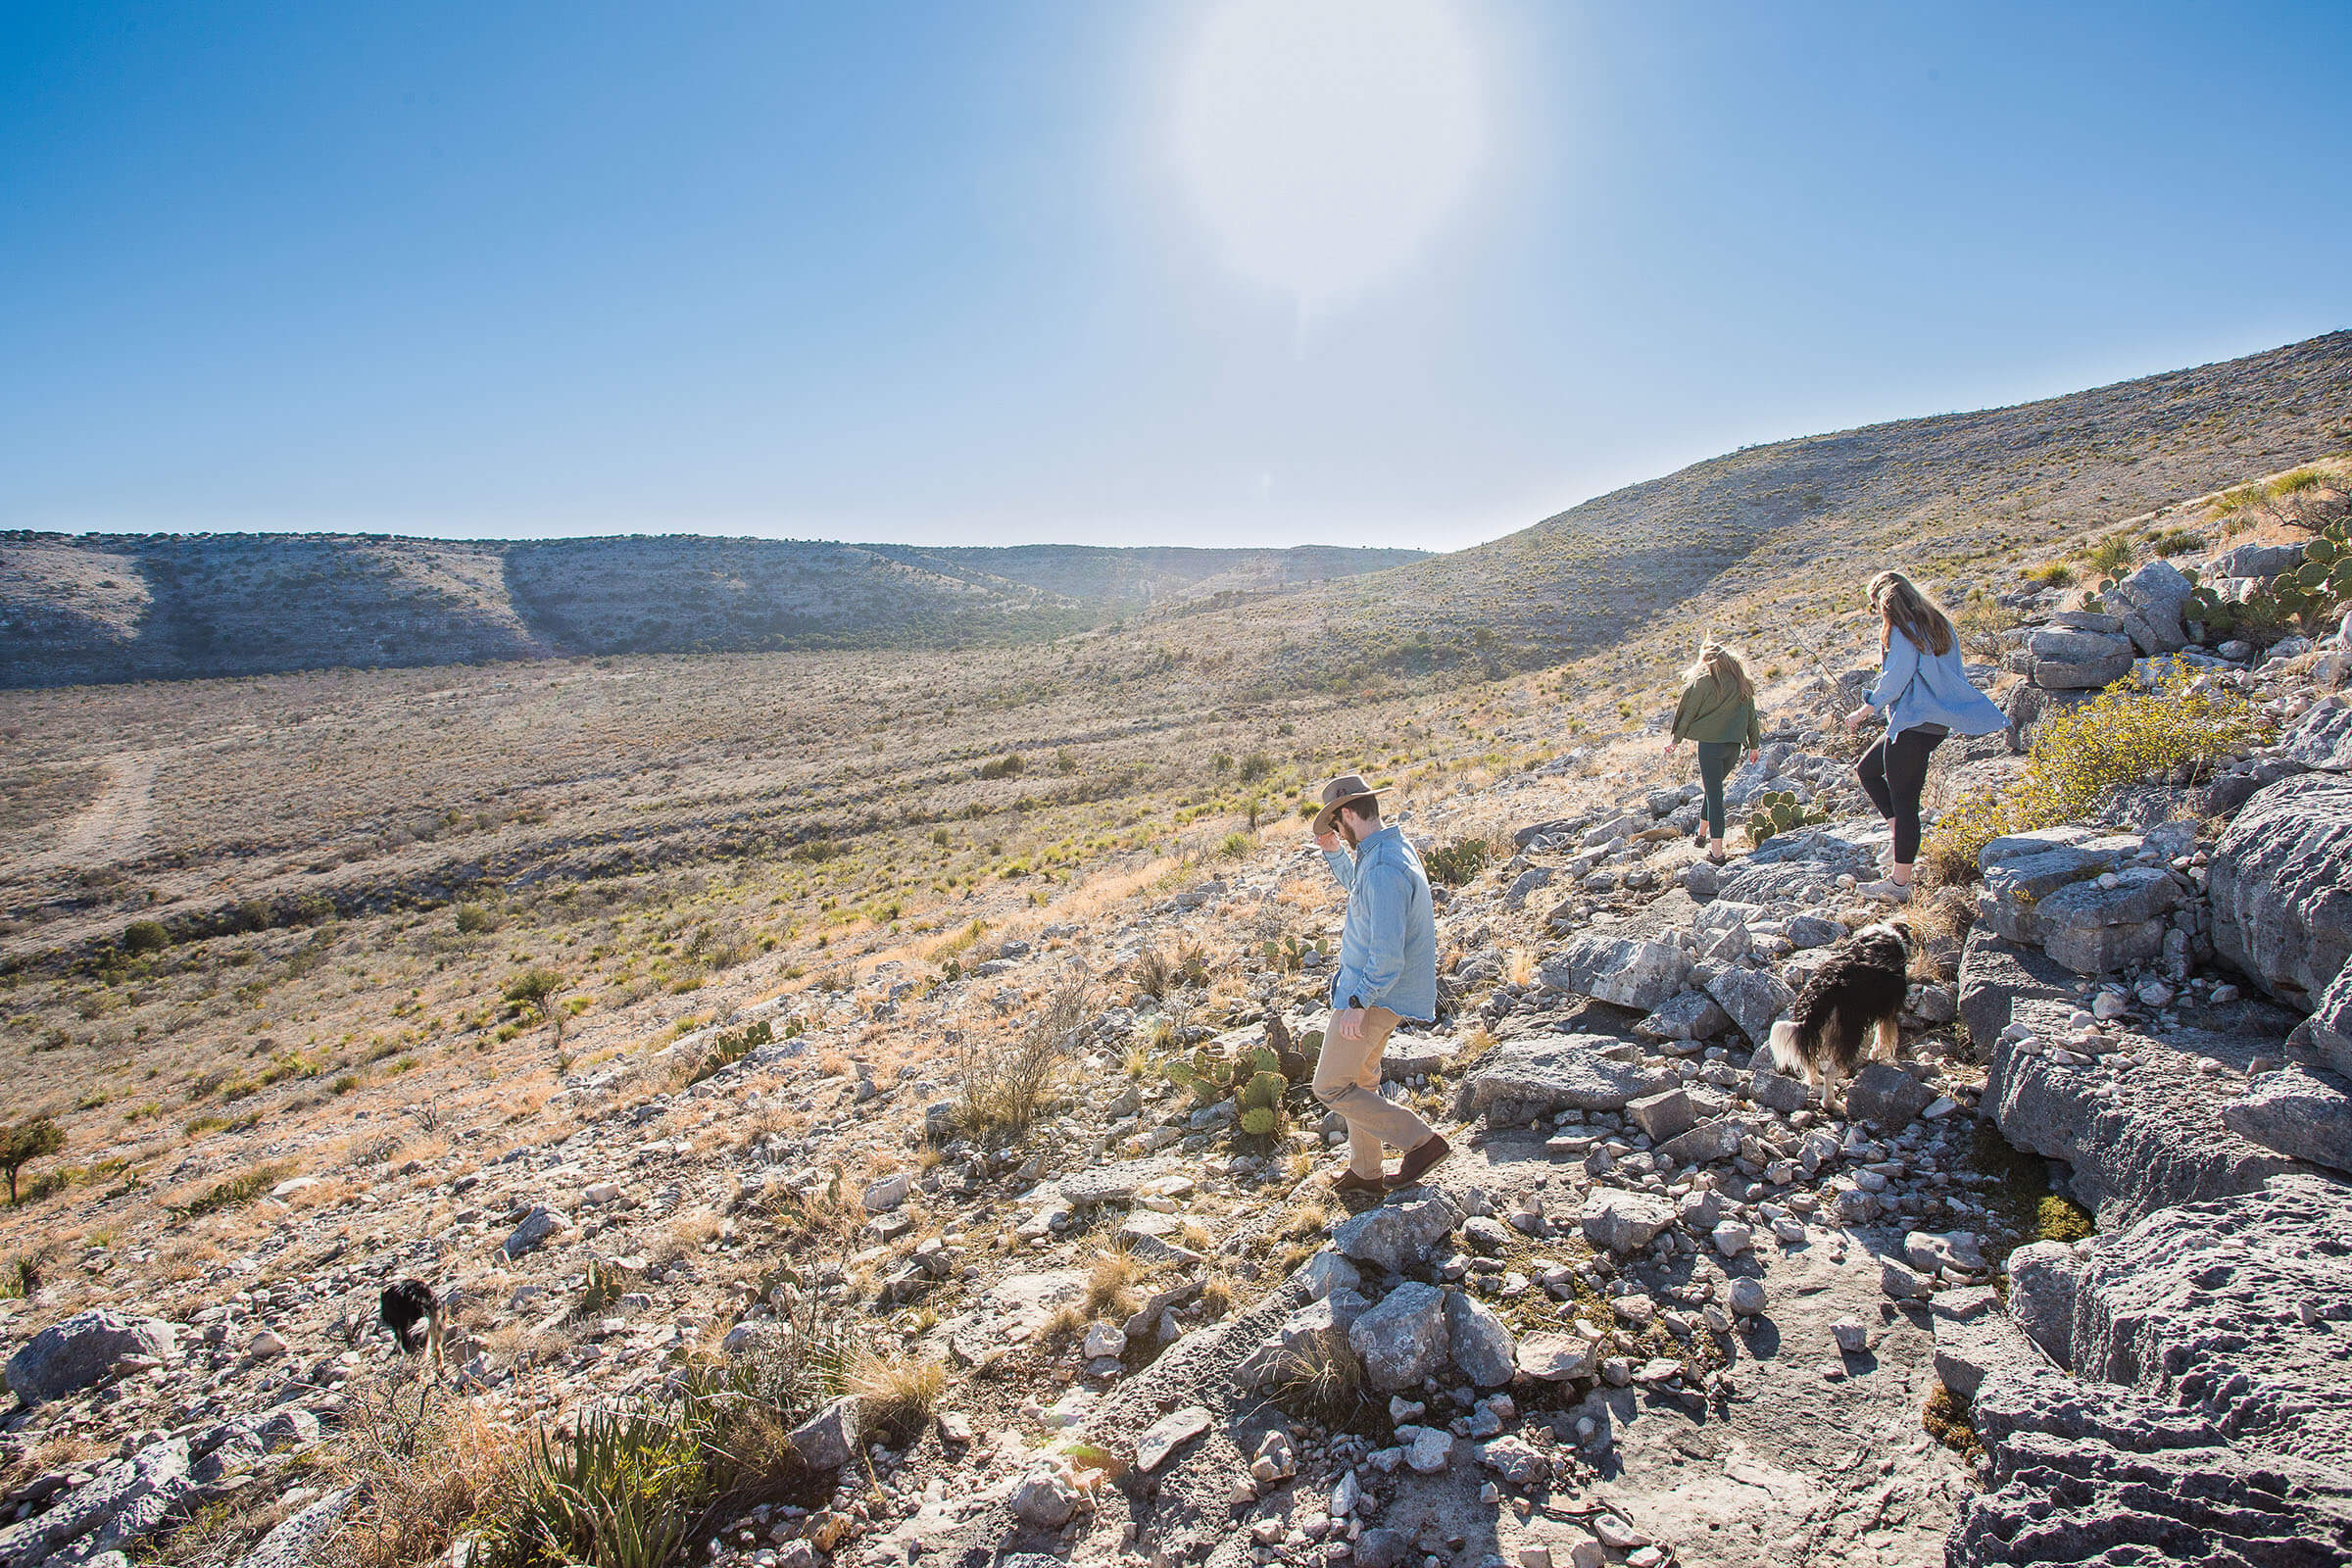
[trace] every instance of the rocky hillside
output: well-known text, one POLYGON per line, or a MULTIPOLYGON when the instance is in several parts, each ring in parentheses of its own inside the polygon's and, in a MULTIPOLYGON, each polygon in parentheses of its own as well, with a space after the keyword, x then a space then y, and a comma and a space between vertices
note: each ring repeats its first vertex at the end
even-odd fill
POLYGON ((1195 634, 1219 645, 1276 643, 1314 662, 1411 671, 1443 666, 1547 665, 1575 653, 1605 648, 1671 606, 1700 619, 1761 590, 1790 618, 1806 612, 1828 587, 1856 585, 1881 564, 1922 569, 1997 555, 2023 541, 2075 534, 2160 512, 2246 477, 2338 452, 2352 441, 2352 331, 2341 331, 2261 354, 2003 409, 1928 416, 1748 448, 1596 498, 1507 537, 1284 603, 1278 612, 1243 611, 1195 634))
MULTIPOLYGON (((1826 1104, 1758 1048, 1814 969, 1885 908, 1860 894, 1887 841, 1856 797, 1838 725, 1852 682, 1798 676, 1768 690, 1768 745, 1731 783, 1736 804, 1788 814, 1724 868, 1694 858, 1695 788, 1640 736, 1410 804, 1401 821, 1440 868, 1441 1019, 1390 1042, 1385 1090, 1445 1126, 1459 1152, 1422 1187, 1345 1204, 1327 1187, 1341 1134, 1288 1070, 1273 1131, 1252 1135, 1203 1069, 1313 1050, 1339 890, 1296 837, 1194 868, 1140 901, 969 945, 934 971, 895 961, 558 1069, 552 1089, 444 1083, 396 1124, 280 1121, 263 1167, 223 1168, 197 1152, 153 1174, 173 1226, 139 1219, 146 1182, 106 1193, 110 1223, 13 1302, 3 1563, 85 1562, 112 1548, 202 1565, 489 1560, 561 1510, 524 1486, 536 1431, 596 1432, 597 1409, 636 1411, 638 1452, 704 1444, 699 1469, 660 1471, 684 1558, 743 1568, 1008 1563, 1694 1568, 1761 1564, 2332 1563, 2352 1555, 2352 1483, 2340 1374, 2352 1322, 2352 653, 2346 634, 2190 644, 2169 564, 2153 561, 2096 610, 2033 601, 2004 663, 1976 670, 2031 735, 2082 704, 2088 659, 2120 659, 2134 687, 2239 704, 2276 730, 2188 771, 2129 781, 2082 820, 1987 840, 1910 912, 1919 935, 1898 1051, 1826 1104), (370 1321, 383 1283, 423 1278, 450 1310, 449 1381, 432 1393, 370 1321)), ((1943 749, 1937 796, 2018 792, 2028 766, 1999 735, 1943 749)), ((451 1041, 461 1074, 493 1060, 480 1035, 451 1041)))
POLYGON ((248 674, 312 668, 429 665, 587 654, 995 646, 1049 640, 1155 606, 1218 603, 1284 592, 1418 559, 1420 552, 1321 547, 1275 550, 1113 549, 1053 546, 945 550, 686 536, 520 542, 452 542, 343 535, 70 536, 0 533, 0 687, 248 674))

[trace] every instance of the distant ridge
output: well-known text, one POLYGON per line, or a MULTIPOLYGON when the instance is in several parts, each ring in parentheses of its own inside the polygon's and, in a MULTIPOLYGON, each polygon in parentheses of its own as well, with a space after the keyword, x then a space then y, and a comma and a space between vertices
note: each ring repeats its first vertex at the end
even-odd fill
POLYGON ((475 662, 584 654, 967 647, 1046 641, 1158 606, 1230 602, 1413 562, 1424 552, 1306 546, 1289 549, 929 548, 687 536, 450 542, 370 535, 69 535, 0 532, 0 687, 253 674, 307 668, 475 662))

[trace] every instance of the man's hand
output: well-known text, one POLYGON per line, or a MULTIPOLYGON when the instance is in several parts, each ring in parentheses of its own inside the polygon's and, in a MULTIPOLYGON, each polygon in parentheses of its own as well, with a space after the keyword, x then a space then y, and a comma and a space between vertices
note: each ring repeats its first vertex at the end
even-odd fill
POLYGON ((1343 846, 1336 831, 1327 830, 1314 835, 1314 841, 1318 848, 1326 853, 1337 853, 1343 846))
POLYGON ((1333 1031, 1337 1038, 1352 1042, 1361 1039, 1366 1009, 1350 1007, 1335 1013, 1332 1022, 1333 1031))
POLYGON ((1857 732, 1865 718, 1874 711, 1868 704, 1856 708, 1846 715, 1845 723, 1849 732, 1857 732))

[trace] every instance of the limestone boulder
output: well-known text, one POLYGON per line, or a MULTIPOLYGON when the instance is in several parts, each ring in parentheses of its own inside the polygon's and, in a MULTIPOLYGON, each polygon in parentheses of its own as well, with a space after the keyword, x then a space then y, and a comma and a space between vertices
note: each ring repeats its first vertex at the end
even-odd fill
POLYGON ((2009 1281, 2007 1310, 2021 1332, 2058 1366, 2071 1367, 2073 1315, 2078 1283, 2082 1270, 2082 1259, 2075 1245, 2054 1241, 2035 1243, 2013 1250, 2006 1264, 2009 1281))
POLYGON ((1646 1247, 1676 1219, 1676 1206, 1665 1198, 1616 1189, 1594 1188, 1581 1210, 1580 1221, 1585 1238, 1592 1245, 1620 1255, 1646 1247))
POLYGON ((2307 767, 2340 774, 2352 771, 2352 705, 2332 694, 2318 703, 2279 739, 2283 756, 2307 767))
POLYGON ((1443 1193, 1434 1193, 1428 1197, 1405 1203, 1384 1203, 1345 1221, 1332 1232, 1331 1247, 1349 1260, 1396 1274, 1427 1263, 1435 1250, 1461 1224, 1463 1214, 1443 1193))
POLYGON ((1540 978, 1552 987, 1647 1013, 1682 991, 1690 963, 1680 946, 1662 942, 1591 935, 1566 943, 1540 965, 1540 978))
POLYGON ((1569 1035, 1505 1043, 1482 1055, 1457 1092, 1453 1113, 1462 1120, 1483 1114, 1492 1125, 1525 1124, 1530 1119, 1563 1110, 1620 1110, 1633 1100, 1670 1088, 1680 1081, 1672 1074, 1620 1059, 1618 1053, 1629 1048, 1625 1043, 1606 1036, 1569 1035))
POLYGON ((1359 1315, 1348 1331, 1349 1345, 1361 1362, 1367 1384, 1377 1391, 1392 1392, 1415 1387, 1446 1363, 1449 1350, 1446 1291, 1418 1281, 1406 1281, 1394 1288, 1376 1304, 1359 1315))
POLYGON ((1795 999, 1795 993, 1773 974, 1762 970, 1730 966, 1709 980, 1706 990, 1752 1044, 1761 1045, 1767 1041, 1772 1023, 1785 1014, 1795 999))
POLYGON ((1458 1290, 1446 1293, 1445 1315, 1451 1359, 1456 1370, 1477 1388, 1498 1388, 1510 1383, 1515 1371, 1516 1339, 1512 1331, 1496 1314, 1476 1298, 1458 1290))
POLYGON ((2195 585, 2170 562, 2159 559, 2146 564, 2101 596, 2120 621, 2124 632, 2141 655, 2173 653, 2188 643, 2184 612, 2195 585))
POLYGON ((23 1403, 33 1404, 62 1396, 103 1382, 132 1356, 162 1359, 172 1356, 177 1337, 174 1326, 164 1320, 121 1313, 107 1307, 84 1310, 39 1331, 6 1362, 7 1387, 23 1403))
POLYGON ((2352 956, 2352 780, 2329 773, 2308 773, 2273 783, 2250 798, 2213 850, 2209 886, 2216 947, 2222 956, 2282 1002, 2309 1011, 2352 956))
POLYGON ((1946 1553, 1951 1564, 2181 1562, 2252 1568, 2352 1560, 2352 1402, 2343 1399, 2343 1343, 2352 1304, 2352 1185, 2290 1173, 2252 1193, 2163 1209, 2126 1230, 2092 1239, 2076 1290, 2072 1336, 2074 1375, 2027 1362, 1990 1373, 1977 1393, 1971 1418, 1986 1451, 1987 1490, 1964 1499, 1946 1553))

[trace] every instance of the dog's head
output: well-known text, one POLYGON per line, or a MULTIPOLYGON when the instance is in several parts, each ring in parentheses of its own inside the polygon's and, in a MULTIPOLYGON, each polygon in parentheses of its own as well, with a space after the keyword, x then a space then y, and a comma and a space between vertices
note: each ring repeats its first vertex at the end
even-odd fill
POLYGON ((1901 916, 1893 916, 1865 927, 1856 934, 1857 938, 1867 938, 1875 936, 1891 937, 1900 945, 1907 962, 1918 953, 1919 939, 1917 929, 1909 920, 1901 916))

